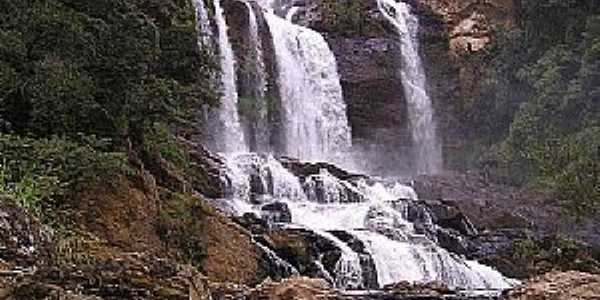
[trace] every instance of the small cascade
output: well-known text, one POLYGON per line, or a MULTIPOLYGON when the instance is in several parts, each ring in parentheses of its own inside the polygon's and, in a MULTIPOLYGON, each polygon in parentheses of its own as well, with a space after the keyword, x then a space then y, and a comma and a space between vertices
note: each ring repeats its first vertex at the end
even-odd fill
POLYGON ((254 87, 253 94, 253 99, 249 99, 255 104, 253 108, 256 112, 256 116, 251 125, 252 129, 252 136, 248 138, 251 140, 251 147, 254 151, 262 153, 267 153, 271 150, 269 146, 270 142, 270 131, 268 119, 268 105, 265 97, 265 93, 267 89, 267 77, 261 39, 259 34, 257 18, 253 7, 249 2, 245 2, 249 15, 249 28, 250 54, 252 58, 253 80, 252 86, 254 87))
POLYGON ((441 281, 452 287, 467 289, 486 289, 497 290, 509 288, 512 282, 493 269, 451 253, 438 245, 435 236, 422 231, 424 227, 434 233, 437 228, 427 209, 416 206, 416 195, 413 189, 398 182, 373 178, 365 178, 342 180, 323 168, 313 174, 294 175, 272 156, 244 154, 236 156, 235 160, 227 163, 234 184, 246 180, 245 184, 237 184, 237 192, 232 193, 238 199, 231 199, 240 215, 251 211, 260 216, 261 207, 270 203, 284 203, 291 215, 291 225, 304 228, 333 243, 341 253, 331 277, 337 287, 349 289, 365 288, 368 269, 362 263, 360 254, 339 238, 334 232, 353 237, 363 245, 366 252, 372 257, 379 286, 402 281, 420 282, 441 281), (252 197, 259 193, 262 197, 252 197), (348 194, 355 194, 352 199, 348 194))
POLYGON ((283 121, 283 154, 307 160, 327 160, 334 161, 337 154, 347 152, 351 144, 351 136, 346 113, 346 106, 343 100, 341 87, 335 58, 328 45, 320 34, 310 29, 295 25, 271 13, 266 13, 265 18, 272 34, 279 75, 278 82, 281 98, 281 114, 283 121))
POLYGON ((413 148, 416 172, 420 174, 434 174, 442 171, 443 163, 441 146, 436 135, 436 125, 431 100, 426 90, 426 77, 419 52, 418 34, 419 26, 417 17, 411 13, 408 4, 394 0, 377 0, 379 10, 397 30, 400 38, 402 55, 401 72, 405 97, 408 104, 408 113, 412 130, 413 148))
POLYGON ((221 72, 220 80, 221 104, 215 116, 211 116, 209 123, 214 134, 219 134, 218 138, 213 138, 213 147, 215 151, 230 153, 247 151, 247 147, 242 132, 238 112, 238 97, 235 70, 235 59, 230 41, 228 35, 228 27, 225 19, 224 12, 221 6, 220 0, 214 0, 215 12, 215 17, 218 30, 218 44, 219 48, 221 72))
POLYGON ((269 248, 258 242, 253 239, 252 242, 256 245, 268 256, 270 261, 274 262, 276 266, 275 266, 278 272, 287 277, 300 275, 297 269, 287 262, 282 259, 273 251, 269 248))
POLYGON ((333 274, 335 286, 339 287, 343 287, 347 289, 357 289, 362 287, 363 283, 363 277, 361 263, 359 255, 355 252, 346 244, 333 235, 328 232, 320 230, 315 230, 314 232, 331 241, 341 250, 341 257, 337 262, 335 268, 335 274, 333 274))

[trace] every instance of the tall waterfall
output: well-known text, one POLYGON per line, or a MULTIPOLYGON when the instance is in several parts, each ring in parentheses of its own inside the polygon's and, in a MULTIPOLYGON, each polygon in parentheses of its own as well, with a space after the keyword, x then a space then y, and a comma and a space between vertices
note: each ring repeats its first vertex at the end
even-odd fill
POLYGON ((253 85, 254 89, 253 94, 254 108, 256 111, 256 118, 251 126, 253 127, 253 136, 247 139, 252 140, 251 147, 258 152, 265 153, 270 152, 270 132, 268 116, 268 104, 265 95, 267 88, 267 73, 266 75, 264 56, 262 46, 262 41, 259 34, 257 17, 251 3, 245 2, 248 11, 249 21, 249 33, 250 49, 252 58, 253 80, 253 85))
POLYGON ((284 154, 307 160, 332 160, 336 154, 346 152, 351 144, 351 136, 346 113, 346 106, 342 96, 342 91, 335 58, 324 38, 317 32, 291 23, 271 13, 266 13, 265 17, 273 37, 279 75, 278 82, 281 98, 281 107, 283 119, 283 138, 285 147, 284 154))
POLYGON ((239 119, 238 110, 238 97, 236 81, 235 64, 235 60, 232 47, 228 35, 228 27, 225 18, 224 13, 219 0, 214 0, 215 12, 215 17, 218 30, 218 38, 221 72, 221 84, 220 88, 221 96, 221 105, 217 113, 217 118, 214 118, 211 125, 213 133, 219 133, 220 137, 215 139, 215 150, 222 152, 236 152, 247 151, 247 147, 243 135, 239 119))
POLYGON ((397 30, 401 40, 402 62, 401 73, 405 97, 408 104, 408 112, 412 133, 414 156, 416 171, 420 174, 431 174, 441 171, 443 164, 441 146, 436 135, 436 126, 433 116, 434 114, 431 101, 426 90, 426 78, 419 52, 417 35, 419 26, 417 17, 411 13, 409 6, 405 3, 394 0, 377 0, 379 10, 397 30))
MULTIPOLYGON (((451 253, 438 245, 437 236, 442 228, 433 223, 429 211, 415 204, 417 196, 413 189, 397 181, 363 176, 339 176, 346 172, 331 165, 288 161, 284 164, 265 149, 263 154, 248 153, 237 112, 238 98, 236 85, 235 60, 220 0, 214 0, 221 66, 222 105, 218 113, 218 126, 212 129, 221 135, 217 149, 223 153, 222 180, 226 188, 225 199, 213 199, 224 209, 239 215, 250 213, 260 216, 271 226, 284 230, 303 230, 337 254, 333 260, 321 253, 315 256, 312 267, 320 276, 340 288, 363 289, 406 280, 419 282, 442 281, 452 287, 471 289, 502 289, 510 286, 512 282, 493 269, 451 253), (288 208, 291 221, 276 221, 278 212, 265 210, 266 205, 288 208)), ((272 36, 277 68, 280 103, 281 131, 282 154, 305 160, 340 161, 351 146, 351 137, 335 58, 324 39, 319 33, 291 23, 275 15, 271 8, 263 14, 272 36)), ((436 140, 431 102, 425 91, 425 77, 418 53, 416 38, 417 21, 406 5, 389 0, 378 0, 380 9, 399 30, 402 42, 403 62, 402 74, 414 135, 418 171, 427 174, 441 169, 441 151, 436 140)), ((247 4, 249 15, 249 44, 254 74, 254 99, 262 112, 272 108, 266 104, 265 93, 267 79, 258 23, 252 5, 247 4)), ((295 268, 263 244, 258 246, 289 274, 296 274, 302 268, 295 268)), ((263 0, 267 5, 271 6, 273 1, 263 0)))

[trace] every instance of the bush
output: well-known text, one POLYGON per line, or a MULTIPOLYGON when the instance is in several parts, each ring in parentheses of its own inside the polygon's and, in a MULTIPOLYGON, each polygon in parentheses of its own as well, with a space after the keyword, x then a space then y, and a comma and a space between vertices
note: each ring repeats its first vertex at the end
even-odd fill
POLYGON ((74 206, 75 194, 87 185, 114 179, 118 174, 132 175, 132 170, 128 164, 126 155, 120 153, 104 152, 110 145, 105 141, 87 138, 80 142, 74 142, 55 137, 48 139, 34 139, 0 134, 0 182, 0 196, 14 201, 39 217, 46 223, 54 223, 59 213, 64 213, 74 206))

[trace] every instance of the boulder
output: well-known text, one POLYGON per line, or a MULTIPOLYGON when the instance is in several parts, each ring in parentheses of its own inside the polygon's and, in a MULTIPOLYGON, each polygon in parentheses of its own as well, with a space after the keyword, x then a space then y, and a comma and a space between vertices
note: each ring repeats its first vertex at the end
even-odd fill
POLYGON ((265 245, 271 249, 281 258, 294 266, 301 275, 324 279, 331 281, 335 270, 335 266, 341 255, 341 250, 332 242, 311 231, 303 229, 281 229, 264 235, 265 245))
POLYGON ((261 207, 262 216, 263 220, 268 222, 283 223, 291 223, 292 219, 291 211, 286 203, 280 202, 274 202, 265 205, 261 207))
POLYGON ((321 279, 315 279, 304 277, 293 277, 280 282, 266 281, 251 291, 248 300, 309 300, 318 299, 329 300, 338 299, 336 293, 326 281, 321 279))
POLYGON ((577 299, 600 299, 600 275, 596 275, 573 271, 569 272, 551 272, 541 276, 531 279, 518 288, 509 292, 506 298, 508 300, 535 300, 539 299, 550 300, 577 299))
POLYGON ((441 298, 446 295, 453 294, 452 290, 448 286, 443 283, 439 282, 419 283, 412 283, 404 281, 405 282, 401 282, 387 285, 383 288, 388 292, 394 294, 398 296, 403 295, 417 295, 421 297, 439 297, 441 298))

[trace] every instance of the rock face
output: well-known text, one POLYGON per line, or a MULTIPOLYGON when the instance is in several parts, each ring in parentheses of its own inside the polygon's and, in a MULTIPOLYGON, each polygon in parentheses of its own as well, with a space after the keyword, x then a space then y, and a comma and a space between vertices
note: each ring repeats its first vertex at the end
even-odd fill
MULTIPOLYGON (((362 161, 369 161, 362 168, 379 173, 396 173, 410 169, 410 149, 412 144, 400 71, 400 46, 396 32, 378 10, 375 0, 350 2, 344 1, 307 0, 303 1, 281 1, 286 8, 291 4, 300 7, 294 18, 294 22, 310 27, 324 34, 337 60, 344 96, 348 106, 348 117, 352 127, 354 148, 363 153, 362 161)), ((473 0, 410 0, 411 4, 420 21, 420 46, 428 82, 428 91, 433 103, 438 127, 438 136, 443 138, 444 153, 449 156, 453 149, 461 146, 464 141, 464 131, 461 124, 462 99, 474 93, 475 83, 481 66, 474 58, 485 51, 487 45, 493 40, 492 31, 496 26, 512 26, 515 22, 517 4, 512 0, 493 0, 489 1, 473 0)))
POLYGON ((486 182, 480 174, 470 173, 466 174, 453 174, 446 176, 419 176, 414 183, 414 187, 420 199, 436 199, 423 201, 431 210, 433 222, 443 227, 443 231, 437 230, 438 240, 446 248, 495 267, 505 275, 514 278, 525 278, 557 268, 562 270, 577 269, 593 273, 597 268, 598 250, 600 247, 600 236, 592 219, 582 219, 577 222, 561 213, 560 208, 550 206, 547 201, 517 188, 486 182), (585 243, 562 239, 561 236, 585 242, 585 243))
POLYGON ((475 52, 483 50, 492 39, 492 31, 495 26, 513 26, 515 22, 517 3, 513 0, 494 0, 490 1, 472 0, 414 0, 415 3, 423 8, 428 9, 444 22, 445 31, 449 34, 450 50, 454 57, 468 56, 475 52))
POLYGON ((207 279, 196 271, 193 267, 180 265, 168 260, 134 255, 126 255, 93 265, 83 266, 72 266, 60 268, 43 268, 39 270, 31 277, 20 278, 17 284, 12 285, 7 289, 3 290, 10 299, 70 299, 77 300, 92 299, 96 300, 107 299, 155 299, 208 300, 210 296, 207 279))

